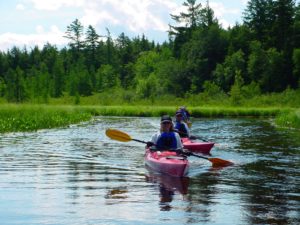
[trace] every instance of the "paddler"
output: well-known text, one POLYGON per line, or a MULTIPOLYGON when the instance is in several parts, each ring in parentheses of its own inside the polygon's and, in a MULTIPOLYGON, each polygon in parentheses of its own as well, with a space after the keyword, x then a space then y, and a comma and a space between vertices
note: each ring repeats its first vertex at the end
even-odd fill
POLYGON ((160 131, 155 134, 152 136, 151 141, 147 142, 147 147, 151 147, 151 146, 155 145, 156 149, 161 150, 173 150, 182 149, 183 147, 179 134, 175 132, 173 123, 171 117, 168 115, 163 115, 161 118, 160 127, 160 131))
POLYGON ((183 115, 182 111, 178 110, 176 113, 175 118, 176 118, 175 125, 175 131, 178 132, 180 137, 190 137, 190 132, 188 126, 184 121, 183 115))

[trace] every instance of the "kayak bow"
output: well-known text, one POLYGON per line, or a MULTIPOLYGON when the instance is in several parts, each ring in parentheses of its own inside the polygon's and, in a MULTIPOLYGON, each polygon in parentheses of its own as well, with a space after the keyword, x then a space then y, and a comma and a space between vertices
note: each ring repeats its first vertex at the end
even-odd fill
POLYGON ((148 148, 146 149, 145 158, 145 164, 153 170, 161 173, 166 174, 177 177, 183 177, 183 176, 187 175, 189 167, 189 162, 186 157, 182 156, 178 156, 174 151, 152 151, 148 148))
POLYGON ((214 145, 214 143, 212 142, 195 142, 192 140, 188 138, 181 138, 181 140, 183 144, 184 148, 192 152, 207 154, 209 154, 214 145))

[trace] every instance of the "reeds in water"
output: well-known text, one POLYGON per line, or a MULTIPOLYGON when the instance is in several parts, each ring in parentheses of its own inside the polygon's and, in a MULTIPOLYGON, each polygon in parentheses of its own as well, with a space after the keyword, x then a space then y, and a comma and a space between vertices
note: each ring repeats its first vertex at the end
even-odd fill
POLYGON ((57 106, 35 105, 12 105, 1 105, 0 112, 0 133, 6 132, 29 131, 34 131, 34 130, 64 126, 69 124, 76 123, 89 119, 93 116, 89 113, 84 111, 79 108, 70 106, 57 106))

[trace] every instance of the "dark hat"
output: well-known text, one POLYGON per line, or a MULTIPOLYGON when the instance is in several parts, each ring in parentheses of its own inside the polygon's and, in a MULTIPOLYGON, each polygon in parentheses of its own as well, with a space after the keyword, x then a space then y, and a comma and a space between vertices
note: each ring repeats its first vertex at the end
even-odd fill
POLYGON ((170 116, 168 115, 163 115, 161 118, 161 123, 166 122, 172 122, 172 120, 170 116))
POLYGON ((182 115, 182 111, 178 110, 177 112, 176 110, 176 117, 178 115, 182 115))

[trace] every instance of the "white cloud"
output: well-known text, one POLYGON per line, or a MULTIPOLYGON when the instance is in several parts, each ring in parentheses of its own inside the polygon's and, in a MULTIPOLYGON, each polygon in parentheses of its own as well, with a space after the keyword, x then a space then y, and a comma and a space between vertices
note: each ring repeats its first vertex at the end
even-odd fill
POLYGON ((36 32, 39 34, 42 34, 44 31, 44 27, 42 25, 38 25, 36 28, 36 32))
POLYGON ((157 0, 142 0, 138 1, 134 0, 117 0, 111 1, 107 0, 97 1, 86 0, 84 5, 84 9, 85 15, 81 19, 84 25, 92 24, 91 25, 107 26, 107 24, 117 25, 121 25, 133 32, 143 32, 148 30, 152 30, 165 31, 167 28, 167 24, 163 18, 167 14, 169 17, 169 13, 176 5, 172 1, 168 0, 159 1, 157 0))
POLYGON ((134 32, 142 32, 151 29, 161 31, 165 31, 168 27, 163 18, 176 8, 178 5, 171 0, 97 0, 99 1, 91 0, 72 0, 74 1, 66 0, 30 0, 36 10, 42 10, 53 11, 63 9, 68 10, 65 8, 80 7, 84 13, 84 17, 79 18, 83 25, 95 25, 104 26, 113 25, 120 25, 134 32))
POLYGON ((16 7, 17 10, 21 11, 25 10, 25 6, 22 4, 17 4, 16 7))
POLYGON ((33 34, 28 34, 30 35, 12 33, 8 32, 0 35, 0 50, 3 51, 7 51, 5 50, 10 49, 14 46, 21 47, 27 46, 28 47, 37 46, 41 48, 42 47, 48 42, 52 44, 54 44, 60 46, 67 44, 67 40, 63 37, 64 33, 57 28, 57 27, 53 25, 48 32, 45 32, 43 27, 42 26, 38 26, 36 27, 37 33, 33 34))
POLYGON ((30 0, 33 4, 35 9, 40 10, 48 10, 52 11, 53 10, 57 10, 64 6, 71 7, 80 7, 84 5, 85 0, 30 0))
POLYGON ((229 26, 233 27, 234 26, 236 21, 232 21, 231 24, 226 18, 225 20, 225 16, 230 17, 236 17, 241 14, 241 10, 236 8, 229 8, 225 7, 223 3, 211 2, 210 1, 210 6, 213 10, 215 15, 218 19, 223 28, 228 28, 229 26))
MULTIPOLYGON (((0 49, 6 49, 16 45, 20 46, 29 45, 36 45, 43 46, 46 42, 59 45, 64 44, 68 41, 63 37, 64 33, 53 26, 50 30, 46 31, 45 24, 39 24, 43 21, 49 23, 49 15, 58 16, 65 16, 60 18, 61 22, 55 25, 66 28, 69 24, 68 23, 76 18, 78 18, 85 28, 90 24, 99 32, 106 27, 113 31, 112 36, 118 35, 120 32, 139 35, 143 33, 150 39, 162 41, 163 37, 167 37, 168 23, 174 23, 169 14, 179 15, 186 8, 182 6, 182 2, 171 0, 23 0, 21 4, 16 5, 16 10, 28 10, 33 8, 35 15, 32 17, 42 19, 41 22, 33 19, 31 23, 36 26, 34 34, 19 34, 12 32, 7 32, 0 35, 0 49), (47 15, 44 20, 43 14, 47 15), (54 13, 51 11, 57 11, 54 13)), ((226 7, 222 2, 213 2, 213 0, 209 2, 214 11, 216 16, 224 28, 234 25, 232 20, 241 14, 240 9, 226 7)), ((206 6, 203 0, 201 5, 206 6)), ((30 23, 27 18, 28 24, 30 27, 30 23)))

